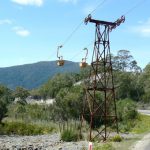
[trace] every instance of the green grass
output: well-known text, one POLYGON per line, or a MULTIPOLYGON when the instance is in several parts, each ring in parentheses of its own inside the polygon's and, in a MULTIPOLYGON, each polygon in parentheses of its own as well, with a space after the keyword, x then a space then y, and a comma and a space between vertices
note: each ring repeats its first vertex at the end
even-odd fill
POLYGON ((15 122, 4 122, 3 127, 1 124, 0 129, 0 134, 5 134, 9 135, 13 134, 20 135, 34 135, 47 134, 51 133, 55 131, 55 127, 53 126, 54 127, 50 126, 49 127, 47 126, 48 127, 38 125, 36 124, 32 124, 28 123, 28 124, 24 122, 17 122, 13 121, 15 122))
POLYGON ((125 139, 121 142, 117 143, 114 143, 113 145, 115 148, 115 150, 128 150, 133 144, 134 143, 137 141, 141 140, 145 134, 149 133, 150 131, 150 116, 139 114, 138 118, 135 120, 134 121, 134 127, 130 129, 130 131, 129 132, 137 134, 138 135, 134 135, 133 137, 125 139))
MULTIPOLYGON (((136 120, 132 120, 134 121, 134 127, 131 128, 129 132, 137 134, 138 135, 133 135, 133 137, 128 138, 124 139, 123 138, 121 142, 112 142, 112 141, 105 143, 94 143, 93 150, 128 150, 133 144, 134 143, 142 138, 146 133, 150 132, 150 116, 143 115, 139 114, 138 118, 136 120)), ((7 119, 4 121, 5 125, 5 126, 0 125, 0 132, 3 131, 4 133, 4 130, 6 134, 10 134, 13 133, 21 135, 30 135, 45 134, 50 133, 54 131, 59 131, 58 126, 59 128, 59 126, 53 123, 40 121, 35 122, 35 124, 30 122, 20 121, 14 121, 13 123, 11 119, 7 119)), ((63 131, 64 129, 73 130, 73 126, 74 122, 70 122, 68 123, 72 125, 71 126, 69 125, 62 130, 63 131)), ((76 128, 78 127, 78 123, 77 122, 76 128)), ((67 135, 68 137, 68 132, 67 135)), ((70 137, 70 132, 69 135, 70 137)))
POLYGON ((148 132, 150 132, 150 116, 140 114, 138 120, 136 120, 135 125, 132 129, 131 132, 133 133, 140 134, 148 132))
POLYGON ((140 139, 144 136, 141 135, 137 136, 130 138, 125 139, 120 142, 117 142, 113 143, 113 148, 114 146, 115 150, 129 150, 129 149, 135 142, 140 140, 140 139))
POLYGON ((115 150, 115 149, 112 143, 108 142, 106 143, 94 143, 93 150, 115 150))
POLYGON ((61 134, 61 138, 62 140, 67 142, 76 141, 80 138, 77 137, 79 137, 78 132, 75 130, 64 130, 61 134))
POLYGON ((133 120, 133 124, 134 126, 130 128, 129 133, 133 133, 137 134, 132 136, 134 137, 131 137, 124 139, 120 142, 109 142, 105 145, 104 143, 104 145, 102 144, 97 146, 94 150, 127 150, 137 141, 141 140, 145 134, 149 133, 150 131, 150 116, 144 115, 139 114, 138 118, 135 120, 133 120))

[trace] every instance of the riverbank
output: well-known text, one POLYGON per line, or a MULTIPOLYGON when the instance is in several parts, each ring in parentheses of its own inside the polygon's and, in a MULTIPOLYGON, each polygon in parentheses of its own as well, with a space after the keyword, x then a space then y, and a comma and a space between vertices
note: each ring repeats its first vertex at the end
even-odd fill
POLYGON ((64 142, 60 140, 60 138, 59 134, 51 134, 53 135, 48 135, 30 136, 15 136, 17 135, 9 136, 0 136, 0 150, 8 149, 9 150, 20 150, 18 149, 25 150, 29 149, 32 150, 66 150, 80 150, 84 147, 86 148, 88 147, 88 143, 87 141, 73 142, 64 142))

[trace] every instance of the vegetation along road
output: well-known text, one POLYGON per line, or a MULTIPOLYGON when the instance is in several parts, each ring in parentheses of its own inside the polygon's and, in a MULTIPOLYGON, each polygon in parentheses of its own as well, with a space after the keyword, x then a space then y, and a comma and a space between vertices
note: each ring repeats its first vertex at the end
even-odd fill
MULTIPOLYGON (((150 132, 149 134, 145 135, 141 140, 137 142, 135 146, 134 146, 132 150, 150 150, 150 132)), ((138 110, 139 113, 144 114, 150 116, 150 110, 138 110)))

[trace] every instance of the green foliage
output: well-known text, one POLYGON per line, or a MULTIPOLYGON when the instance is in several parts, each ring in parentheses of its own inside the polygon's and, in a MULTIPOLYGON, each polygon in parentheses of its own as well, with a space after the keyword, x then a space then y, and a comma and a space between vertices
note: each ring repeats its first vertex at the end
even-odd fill
POLYGON ((113 58, 113 68, 116 70, 118 70, 122 72, 130 71, 137 72, 141 72, 141 68, 137 65, 137 63, 133 58, 133 57, 130 53, 130 51, 126 50, 119 50, 117 54, 117 56, 111 58, 113 58))
POLYGON ((25 100, 25 97, 26 99, 29 95, 29 91, 28 90, 21 87, 16 87, 15 92, 14 90, 14 94, 13 92, 15 98, 20 98, 21 100, 25 100))
POLYGON ((3 126, 2 125, 0 130, 1 134, 7 134, 12 135, 10 134, 25 135, 36 135, 50 133, 54 131, 56 129, 53 127, 47 127, 39 126, 35 124, 29 124, 22 122, 5 122, 3 126))
POLYGON ((121 136, 117 134, 118 135, 113 136, 111 140, 114 142, 121 142, 122 141, 122 137, 121 136))
POLYGON ((119 99, 123 99, 127 98, 132 99, 136 101, 142 100, 141 99, 143 92, 143 87, 140 85, 139 80, 139 76, 138 74, 134 74, 130 72, 116 72, 114 73, 115 77, 115 81, 116 87, 119 87, 117 88, 116 89, 116 98, 119 99))
POLYGON ((144 70, 140 77, 140 83, 144 90, 144 93, 142 97, 142 101, 145 103, 149 103, 150 101, 150 83, 149 85, 150 81, 150 64, 148 64, 144 69, 144 70))
POLYGON ((95 144, 94 148, 92 149, 95 150, 115 150, 115 149, 111 143, 107 143, 103 144, 95 144))
POLYGON ((147 93, 146 91, 142 98, 142 101, 145 103, 150 103, 150 91, 147 90, 147 93))
POLYGON ((91 66, 87 66, 87 67, 81 69, 79 76, 79 80, 86 79, 89 77, 91 66))
POLYGON ((129 99, 125 99, 123 100, 119 100, 117 103, 117 110, 119 111, 117 111, 119 123, 119 128, 121 132, 127 132, 131 130, 131 127, 132 129, 135 125, 135 123, 134 119, 135 121, 138 117, 138 113, 136 109, 136 105, 135 102, 129 99))
POLYGON ((9 105, 13 100, 12 94, 10 90, 6 87, 2 85, 0 85, 0 124, 2 120, 6 115, 8 103, 9 105))
POLYGON ((53 111, 53 107, 52 105, 48 106, 44 105, 36 105, 38 104, 31 105, 29 104, 23 105, 19 103, 15 104, 11 104, 8 109, 8 113, 7 114, 9 118, 18 119, 16 120, 20 119, 29 121, 36 121, 41 120, 41 121, 43 120, 48 121, 52 120, 53 111))
POLYGON ((74 76, 72 75, 74 74, 58 74, 51 79, 45 84, 41 87, 39 91, 42 97, 45 98, 45 99, 50 97, 51 98, 55 98, 61 89, 65 88, 69 88, 74 84, 76 80, 74 76))
POLYGON ((67 129, 63 130, 61 134, 61 138, 62 140, 67 142, 76 141, 78 140, 79 136, 76 130, 71 130, 73 129, 69 130, 71 129, 67 129))
POLYGON ((150 116, 144 115, 142 115, 140 114, 137 120, 136 120, 134 128, 131 130, 133 133, 137 133, 138 134, 143 133, 150 132, 150 116))
POLYGON ((41 93, 40 95, 39 89, 34 89, 29 91, 31 97, 34 99, 38 100, 42 98, 41 93))
POLYGON ((138 114, 137 110, 135 109, 137 108, 135 102, 130 99, 122 99, 124 100, 119 100, 117 103, 118 117, 118 118, 120 121, 124 121, 126 122, 127 120, 131 120, 137 118, 138 114))
POLYGON ((59 93, 57 94, 56 98, 56 102, 55 104, 57 109, 56 110, 56 114, 59 114, 59 117, 57 117, 61 120, 75 119, 79 118, 80 113, 82 108, 83 96, 84 96, 82 87, 80 86, 74 86, 69 89, 67 88, 61 89, 59 93))
MULTIPOLYGON (((99 115, 95 115, 93 121, 93 128, 95 129, 100 127, 104 125, 104 117, 101 118, 99 115)), ((100 92, 96 92, 95 95, 95 99, 94 99, 97 104, 102 104, 103 106, 104 107, 103 103, 104 105, 104 96, 103 98, 104 94, 102 97, 100 92)), ((91 121, 90 115, 86 115, 84 116, 85 120, 89 123, 87 124, 90 124, 90 119, 91 121)), ((83 108, 85 109, 85 114, 88 114, 89 112, 89 108, 87 107, 83 108)), ((90 107, 90 109, 93 107, 92 104, 93 103, 88 102, 88 104, 90 107)), ((99 114, 102 114, 103 112, 102 113, 100 108, 99 114)), ((92 96, 87 97, 90 99, 91 97, 92 96)), ((92 91, 91 94, 92 95, 93 95, 92 91)))
POLYGON ((7 111, 7 104, 5 103, 5 99, 4 98, 0 98, 0 124, 3 118, 4 118, 7 111))

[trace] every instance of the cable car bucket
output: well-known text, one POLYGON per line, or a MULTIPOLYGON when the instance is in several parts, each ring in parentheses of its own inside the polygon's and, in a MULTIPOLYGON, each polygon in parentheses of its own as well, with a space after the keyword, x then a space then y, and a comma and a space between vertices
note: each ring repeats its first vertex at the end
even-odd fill
POLYGON ((63 66, 64 64, 63 56, 60 56, 59 53, 59 49, 63 47, 61 44, 59 47, 58 45, 57 52, 57 57, 59 60, 57 62, 58 67, 59 66, 63 66))
POLYGON ((85 68, 88 64, 86 62, 87 57, 88 53, 88 49, 86 48, 82 49, 87 51, 86 52, 85 58, 82 58, 82 63, 81 61, 79 65, 80 67, 81 68, 85 68))

